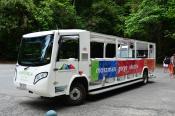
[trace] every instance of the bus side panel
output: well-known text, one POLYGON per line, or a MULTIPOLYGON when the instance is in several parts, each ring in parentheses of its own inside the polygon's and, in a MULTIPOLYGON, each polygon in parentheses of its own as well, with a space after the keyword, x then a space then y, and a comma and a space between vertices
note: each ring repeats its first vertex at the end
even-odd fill
POLYGON ((80 44, 79 42, 80 46, 80 50, 79 57, 80 55, 79 66, 79 71, 83 71, 83 73, 87 75, 89 78, 90 74, 89 76, 90 72, 89 68, 90 60, 90 33, 88 31, 80 33, 80 44))
POLYGON ((118 70, 119 68, 117 76, 119 77, 131 74, 134 74, 141 73, 143 69, 144 65, 144 60, 121 60, 123 61, 118 61, 118 70))
POLYGON ((155 68, 155 59, 144 59, 144 65, 147 66, 149 71, 153 72, 155 68))
POLYGON ((113 60, 107 61, 104 59, 102 60, 95 60, 91 61, 91 82, 95 82, 96 81, 100 82, 105 79, 116 78, 117 78, 118 81, 123 80, 125 80, 124 77, 128 77, 131 76, 131 78, 137 77, 141 77, 141 75, 144 65, 144 60, 113 60))
POLYGON ((100 60, 94 60, 92 61, 91 62, 91 80, 93 81, 97 81, 104 80, 106 78, 115 78, 117 73, 116 73, 118 69, 116 68, 118 68, 117 65, 117 61, 113 60, 107 60, 109 61, 102 60, 98 61, 100 60))

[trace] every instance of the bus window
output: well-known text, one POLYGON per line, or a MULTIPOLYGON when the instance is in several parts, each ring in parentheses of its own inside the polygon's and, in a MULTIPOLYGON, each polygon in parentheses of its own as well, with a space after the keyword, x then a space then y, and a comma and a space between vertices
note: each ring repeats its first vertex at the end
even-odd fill
POLYGON ((78 38, 80 37, 76 36, 61 36, 59 43, 59 50, 57 60, 60 60, 72 58, 78 59, 79 57, 79 40, 78 38))
POLYGON ((103 55, 104 43, 95 42, 91 42, 90 45, 90 57, 93 58, 103 58, 103 55))
POLYGON ((148 58, 148 44, 145 43, 141 43, 137 42, 137 46, 136 50, 137 58, 148 58))
POLYGON ((147 58, 148 56, 148 50, 137 50, 137 58, 147 58))
POLYGON ((126 44, 118 44, 118 52, 117 53, 119 54, 117 54, 119 58, 128 58, 128 45, 126 44))
POLYGON ((116 45, 114 44, 107 44, 106 47, 106 56, 105 54, 106 58, 113 58, 117 55, 115 55, 116 51, 116 45))

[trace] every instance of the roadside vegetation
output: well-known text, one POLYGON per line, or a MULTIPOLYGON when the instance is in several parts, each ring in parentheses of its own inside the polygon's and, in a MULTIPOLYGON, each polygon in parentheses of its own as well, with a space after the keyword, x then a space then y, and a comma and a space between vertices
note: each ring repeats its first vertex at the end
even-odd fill
POLYGON ((38 31, 60 29, 70 29, 74 28, 85 29, 91 31, 114 35, 122 37, 130 38, 152 42, 155 42, 157 45, 157 61, 162 63, 162 59, 167 55, 175 54, 175 49, 174 45, 175 41, 175 0, 1 0, 0 4, 0 60, 6 60, 15 61, 17 57, 18 48, 22 35, 26 33, 38 31))

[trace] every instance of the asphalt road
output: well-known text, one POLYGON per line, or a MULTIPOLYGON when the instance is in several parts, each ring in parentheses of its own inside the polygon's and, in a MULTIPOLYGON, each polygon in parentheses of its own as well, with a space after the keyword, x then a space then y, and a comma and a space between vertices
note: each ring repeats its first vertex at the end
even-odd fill
POLYGON ((41 99, 39 96, 27 93, 26 91, 19 90, 15 88, 12 81, 14 73, 14 65, 0 64, 0 116, 44 116, 45 112, 51 109, 56 110, 59 116, 175 116, 175 79, 170 79, 167 73, 163 73, 162 68, 157 68, 155 73, 158 77, 146 85, 137 84, 113 91, 108 92, 100 95, 91 96, 87 99, 85 104, 80 106, 65 106, 63 103, 62 97, 58 97, 51 99, 41 99))

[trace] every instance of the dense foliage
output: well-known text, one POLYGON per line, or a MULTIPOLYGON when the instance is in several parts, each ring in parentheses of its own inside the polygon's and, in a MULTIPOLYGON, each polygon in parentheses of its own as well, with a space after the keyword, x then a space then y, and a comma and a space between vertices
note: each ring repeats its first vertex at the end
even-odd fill
POLYGON ((0 60, 16 60, 18 48, 20 41, 22 35, 26 33, 31 32, 46 30, 75 28, 84 29, 92 31, 124 37, 147 41, 154 42, 157 44, 157 57, 160 62, 166 55, 170 55, 175 53, 175 48, 173 44, 175 41, 175 0, 110 0, 47 0, 1 0, 0 4, 0 60))

